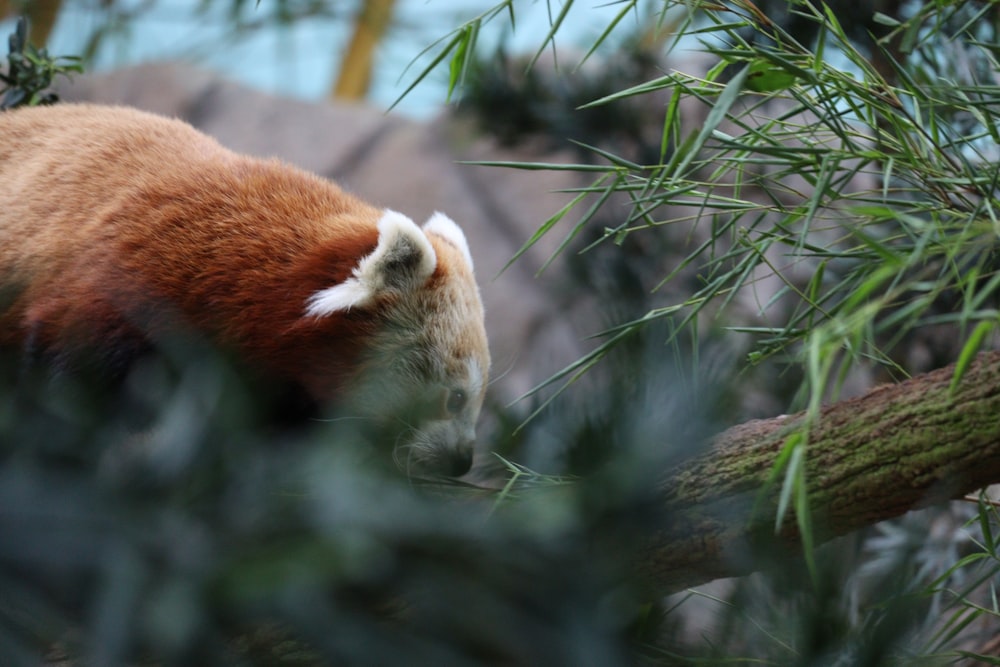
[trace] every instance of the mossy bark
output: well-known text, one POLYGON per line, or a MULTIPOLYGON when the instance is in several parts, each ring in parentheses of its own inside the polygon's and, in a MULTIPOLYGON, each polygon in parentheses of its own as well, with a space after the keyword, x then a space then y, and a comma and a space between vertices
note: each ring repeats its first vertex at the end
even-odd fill
MULTIPOLYGON (((980 354, 953 392, 950 388, 955 369, 951 366, 898 384, 878 387, 865 395, 825 407, 809 434, 805 467, 810 507, 817 541, 843 534, 937 501, 960 496, 1000 480, 1000 352, 980 354)), ((672 591, 721 577, 741 575, 757 569, 753 554, 762 539, 773 538, 780 480, 769 488, 767 482, 789 433, 803 425, 803 413, 738 425, 717 437, 708 451, 668 474, 662 485, 662 499, 668 521, 650 541, 642 559, 642 569, 663 591, 672 591)), ((796 548, 799 538, 791 515, 777 538, 781 545, 796 548)))

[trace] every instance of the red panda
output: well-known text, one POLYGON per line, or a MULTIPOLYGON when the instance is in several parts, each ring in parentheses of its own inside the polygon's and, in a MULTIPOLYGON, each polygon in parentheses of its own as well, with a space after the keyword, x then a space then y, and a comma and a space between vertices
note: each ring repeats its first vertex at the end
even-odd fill
POLYGON ((0 112, 0 289, 0 347, 73 366, 73 359, 96 356, 110 373, 122 373, 145 350, 180 332, 190 330, 231 352, 251 369, 302 389, 312 400, 364 418, 393 420, 404 405, 423 405, 420 423, 403 438, 395 456, 409 472, 461 475, 471 466, 475 424, 482 404, 490 362, 480 300, 467 241, 457 224, 439 212, 420 227, 403 214, 369 205, 326 180, 283 163, 238 155, 183 122, 123 107, 65 104, 0 112))

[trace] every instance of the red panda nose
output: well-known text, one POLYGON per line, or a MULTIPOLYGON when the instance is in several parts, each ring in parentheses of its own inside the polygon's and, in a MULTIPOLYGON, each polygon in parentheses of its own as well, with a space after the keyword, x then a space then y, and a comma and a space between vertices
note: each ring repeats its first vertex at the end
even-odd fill
POLYGON ((461 447, 449 453, 448 459, 444 464, 449 468, 448 473, 450 476, 459 477, 467 473, 471 469, 473 461, 473 451, 471 447, 461 447))

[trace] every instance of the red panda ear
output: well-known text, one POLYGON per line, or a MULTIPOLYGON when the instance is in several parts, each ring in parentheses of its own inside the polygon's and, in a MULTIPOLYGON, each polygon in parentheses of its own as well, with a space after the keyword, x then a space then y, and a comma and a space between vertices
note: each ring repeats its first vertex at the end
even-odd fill
POLYGON ((436 253, 422 230, 408 217, 392 210, 386 209, 378 223, 379 238, 376 248, 368 255, 360 259, 350 278, 342 283, 316 292, 307 299, 305 312, 306 316, 321 317, 337 312, 367 305, 380 295, 390 291, 408 292, 421 287, 434 272, 437 265, 436 253))
POLYGON ((460 251, 467 262, 470 268, 474 267, 470 250, 464 234, 458 225, 446 215, 440 212, 435 212, 425 223, 422 228, 425 233, 429 234, 433 234, 445 240, 454 246, 460 251))

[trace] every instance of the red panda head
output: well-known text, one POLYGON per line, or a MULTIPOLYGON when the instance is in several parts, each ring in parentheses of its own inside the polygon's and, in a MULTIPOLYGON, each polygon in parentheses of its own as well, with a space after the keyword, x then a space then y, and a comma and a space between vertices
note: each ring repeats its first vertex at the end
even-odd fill
MULTIPOLYGON (((302 318, 314 326, 339 326, 338 340, 343 341, 344 321, 352 318, 361 331, 360 363, 352 369, 340 405, 347 413, 392 422, 406 433, 396 442, 395 456, 398 463, 410 474, 439 473, 455 475, 466 473, 472 462, 476 423, 484 397, 490 364, 481 304, 467 242, 460 228, 444 214, 436 213, 421 227, 400 213, 386 209, 378 223, 377 246, 358 260, 349 278, 312 293, 303 305, 302 318)), ((303 382, 318 399, 335 392, 323 384, 331 379, 318 368, 317 373, 303 382)))

